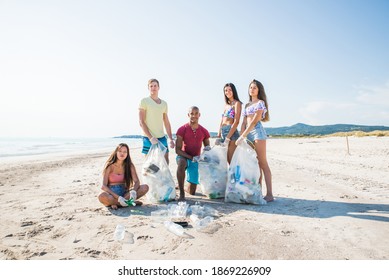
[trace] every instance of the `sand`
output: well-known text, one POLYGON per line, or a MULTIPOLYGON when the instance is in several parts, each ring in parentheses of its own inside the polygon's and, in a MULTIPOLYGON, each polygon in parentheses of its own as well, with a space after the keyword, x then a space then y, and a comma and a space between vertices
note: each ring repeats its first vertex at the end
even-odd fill
MULTIPOLYGON (((1 201, 0 260, 47 260, 82 259, 121 260, 127 259, 168 260, 176 259, 189 260, 235 259, 298 260, 388 260, 389 253, 389 137, 349 137, 349 155, 347 151, 346 138, 328 138, 270 139, 267 143, 269 164, 272 170, 275 201, 263 206, 226 203, 222 199, 210 200, 199 192, 194 196, 187 195, 187 203, 193 204, 197 201, 218 210, 220 214, 207 232, 200 232, 191 227, 187 228, 185 237, 179 237, 166 230, 162 224, 153 223, 150 216, 151 211, 158 210, 162 205, 149 203, 145 197, 141 207, 123 208, 115 211, 101 205, 97 199, 101 185, 101 172, 110 151, 102 151, 97 153, 26 159, 0 163, 0 197, 1 201), (117 224, 123 224, 127 229, 126 243, 113 240, 113 233, 117 224)), ((139 149, 132 149, 131 153, 139 174, 144 159, 139 149)), ((175 153, 170 154, 170 168, 175 179, 175 153)))

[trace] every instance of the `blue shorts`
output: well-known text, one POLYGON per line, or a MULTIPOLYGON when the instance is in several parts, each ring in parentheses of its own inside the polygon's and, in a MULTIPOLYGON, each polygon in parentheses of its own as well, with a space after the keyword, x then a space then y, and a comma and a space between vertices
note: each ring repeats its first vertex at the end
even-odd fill
MULTIPOLYGON (((149 138, 144 136, 143 139, 143 146, 142 153, 147 155, 150 149, 152 144, 151 143, 149 139, 149 138)), ((167 148, 166 153, 170 152, 169 151, 168 148, 167 139, 164 135, 163 137, 157 139, 167 148)))
POLYGON ((119 184, 117 185, 113 185, 109 186, 110 190, 114 192, 116 194, 120 196, 124 197, 124 196, 127 192, 127 190, 123 184, 119 184))
MULTIPOLYGON (((221 130, 221 134, 223 141, 223 143, 226 137, 230 131, 232 125, 225 125, 227 126, 222 126, 221 130)), ((239 138, 239 134, 238 130, 235 130, 235 131, 231 137, 230 139, 231 141, 235 141, 239 138)))
POLYGON ((186 172, 186 181, 190 183, 198 185, 199 183, 199 177, 198 166, 198 162, 193 162, 190 160, 180 156, 177 156, 176 159, 177 164, 180 158, 181 158, 185 159, 187 163, 186 172))
POLYGON ((256 124, 256 125, 253 130, 251 130, 247 136, 247 139, 253 143, 254 143, 255 140, 265 140, 267 139, 267 135, 265 130, 262 125, 260 121, 256 124))

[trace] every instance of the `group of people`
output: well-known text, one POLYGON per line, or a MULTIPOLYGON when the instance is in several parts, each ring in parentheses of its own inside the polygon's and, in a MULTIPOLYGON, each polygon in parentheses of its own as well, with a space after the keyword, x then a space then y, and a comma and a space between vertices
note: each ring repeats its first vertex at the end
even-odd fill
MULTIPOLYGON (((143 132, 143 144, 142 153, 147 154, 153 144, 160 142, 166 147, 165 159, 169 164, 169 148, 175 149, 177 165, 177 178, 179 193, 179 201, 185 200, 185 192, 194 195, 199 182, 198 163, 202 149, 205 151, 210 150, 210 135, 207 129, 199 124, 200 112, 199 108, 195 106, 190 107, 188 111, 189 122, 181 126, 176 133, 176 141, 173 140, 172 131, 168 115, 168 104, 159 97, 160 82, 155 79, 149 79, 148 84, 150 96, 142 99, 139 105, 139 122, 143 132), (187 182, 185 186, 185 177, 187 182)), ((263 173, 267 192, 264 198, 268 203, 274 200, 272 192, 272 178, 271 171, 266 158, 266 140, 267 136, 261 122, 269 120, 268 102, 263 85, 255 79, 250 82, 248 91, 249 95, 249 101, 243 108, 235 86, 231 83, 227 83, 223 89, 225 100, 225 105, 220 124, 216 142, 227 146, 227 160, 229 164, 236 148, 242 141, 248 141, 254 149, 257 156, 261 176, 258 179, 261 186, 263 173), (240 133, 237 128, 242 118, 240 133)), ((145 184, 141 185, 131 158, 128 144, 120 143, 107 160, 103 173, 102 193, 98 197, 100 202, 106 206, 111 206, 114 210, 119 206, 127 206, 126 202, 131 198, 130 190, 134 190, 138 199, 147 193, 149 186, 145 184)), ((141 204, 137 199, 136 204, 141 204)))

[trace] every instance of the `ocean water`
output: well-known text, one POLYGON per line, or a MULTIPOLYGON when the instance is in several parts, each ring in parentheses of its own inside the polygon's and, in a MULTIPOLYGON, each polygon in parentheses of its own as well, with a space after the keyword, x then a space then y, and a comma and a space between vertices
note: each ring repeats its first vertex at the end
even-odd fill
POLYGON ((124 143, 128 144, 130 148, 135 148, 142 147, 142 139, 136 138, 0 138, 0 160, 20 157, 25 156, 45 155, 50 154, 72 153, 105 150, 109 148, 113 151, 119 143, 124 143))

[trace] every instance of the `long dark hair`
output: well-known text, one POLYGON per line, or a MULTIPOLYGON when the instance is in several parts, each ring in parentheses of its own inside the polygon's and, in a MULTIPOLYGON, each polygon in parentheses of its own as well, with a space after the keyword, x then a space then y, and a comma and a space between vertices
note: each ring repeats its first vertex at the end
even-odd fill
POLYGON ((234 101, 235 100, 241 103, 242 103, 239 99, 237 91, 235 85, 232 83, 227 83, 223 88, 223 92, 225 99, 226 104, 232 105, 230 103, 230 101, 224 93, 225 88, 227 87, 231 87, 233 94, 234 101))
POLYGON ((131 158, 129 149, 128 145, 124 143, 120 143, 112 153, 107 161, 103 172, 105 173, 109 166, 110 166, 116 162, 118 158, 117 157, 117 153, 120 148, 125 147, 126 147, 127 151, 127 156, 123 162, 124 172, 124 176, 126 185, 126 189, 132 187, 133 183, 133 179, 131 175, 131 167, 133 164, 131 158))
MULTIPOLYGON (((249 86, 249 90, 250 92, 250 85, 254 83, 257 86, 258 90, 258 99, 263 100, 267 109, 267 111, 263 120, 261 121, 268 121, 270 120, 268 103, 267 101, 267 97, 265 92, 264 87, 261 82, 258 81, 254 79, 250 82, 249 86)), ((252 101, 252 97, 251 96, 249 91, 249 98, 250 102, 252 101)))

